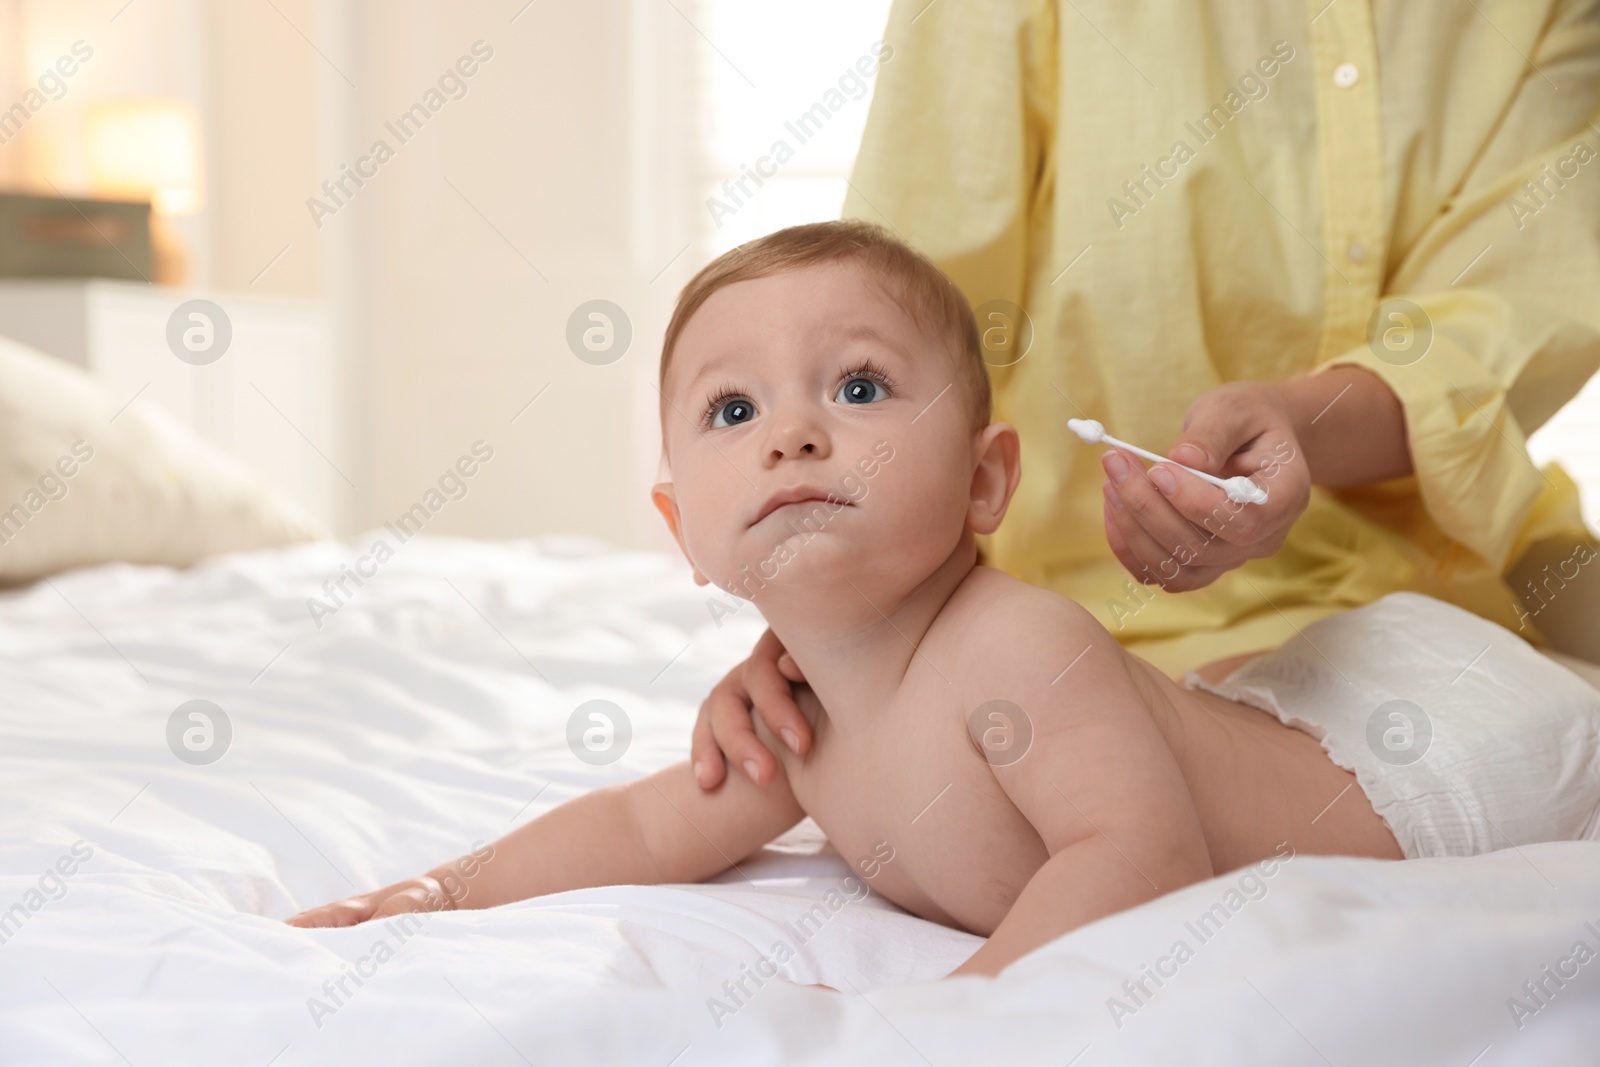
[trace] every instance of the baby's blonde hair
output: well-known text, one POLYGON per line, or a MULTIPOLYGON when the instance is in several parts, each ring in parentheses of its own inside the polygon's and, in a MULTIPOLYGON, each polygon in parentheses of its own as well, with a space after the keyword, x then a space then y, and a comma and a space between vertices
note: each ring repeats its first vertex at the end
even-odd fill
POLYGON ((931 260, 876 224, 853 218, 791 226, 733 248, 704 267, 683 288, 665 333, 658 377, 665 412, 666 379, 675 346, 690 317, 715 291, 733 283, 825 263, 848 262, 860 264, 871 278, 885 280, 885 294, 933 336, 948 340, 962 390, 968 399, 974 429, 980 429, 991 420, 992 396, 974 313, 962 292, 931 260))

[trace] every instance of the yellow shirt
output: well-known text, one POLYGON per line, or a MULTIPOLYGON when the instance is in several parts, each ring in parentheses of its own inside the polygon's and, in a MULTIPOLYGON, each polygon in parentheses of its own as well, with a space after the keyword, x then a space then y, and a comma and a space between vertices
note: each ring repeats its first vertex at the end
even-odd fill
POLYGON ((1012 364, 991 367, 996 416, 1021 432, 1024 476, 1001 530, 979 542, 992 565, 1081 602, 1129 647, 1170 671, 1281 642, 1312 620, 1406 588, 1449 600, 1544 643, 1501 575, 1534 540, 1585 537, 1574 484, 1558 466, 1535 469, 1525 442, 1600 366, 1600 25, 1593 3, 1405 0, 1152 4, 1091 0, 908 0, 893 4, 882 66, 843 214, 883 222, 934 259, 982 312, 991 299, 1022 306, 1032 324, 1032 346, 1012 364), (1164 455, 1180 433, 1186 407, 1203 392, 1230 379, 1278 380, 1344 362, 1371 368, 1401 399, 1416 473, 1356 490, 1316 490, 1280 552, 1178 595, 1136 583, 1110 552, 1103 533, 1100 448, 1084 446, 1065 427, 1069 417, 1099 419, 1111 434, 1164 455))

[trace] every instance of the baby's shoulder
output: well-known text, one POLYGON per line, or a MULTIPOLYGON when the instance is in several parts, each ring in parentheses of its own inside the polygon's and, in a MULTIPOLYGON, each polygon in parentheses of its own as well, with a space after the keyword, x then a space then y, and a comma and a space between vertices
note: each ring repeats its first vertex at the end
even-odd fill
POLYGON ((1039 665, 1066 648, 1077 650, 1099 640, 1115 640, 1083 606, 1052 591, 1029 584, 993 568, 977 566, 948 601, 939 622, 948 636, 965 670, 979 674, 1005 673, 1039 665))
MULTIPOLYGON (((1057 743, 1049 741, 1073 733, 1079 754, 1089 750, 1079 727, 1105 718, 1107 706, 1127 706, 1128 654, 1090 612, 1072 600, 996 571, 965 583, 949 601, 948 640, 925 658, 935 661, 950 686, 951 708, 963 716, 969 740, 996 771, 1006 789, 1038 774, 1048 775, 1061 754, 1057 743), (991 743, 997 737, 1007 746, 1019 738, 1057 755, 1041 761, 998 759, 1003 753, 991 743), (948 650, 948 659, 937 658, 948 650)), ((1095 733, 1095 744, 1103 743, 1105 734, 1095 733)))

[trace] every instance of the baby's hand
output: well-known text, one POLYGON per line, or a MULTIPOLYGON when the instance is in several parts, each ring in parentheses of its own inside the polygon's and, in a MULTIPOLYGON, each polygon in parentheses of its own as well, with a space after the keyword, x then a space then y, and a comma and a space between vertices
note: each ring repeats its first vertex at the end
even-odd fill
POLYGON ((423 875, 379 890, 333 902, 304 911, 285 920, 289 925, 305 928, 349 926, 402 913, 453 909, 458 901, 435 876, 423 875))
POLYGON ((424 874, 369 893, 351 897, 304 911, 286 920, 287 924, 305 928, 349 926, 402 913, 459 909, 471 891, 471 881, 495 855, 495 848, 478 841, 471 852, 424 874))
POLYGON ((750 657, 731 671, 712 691, 703 703, 693 731, 691 757, 696 783, 704 790, 714 790, 724 779, 728 762, 738 764, 751 781, 760 784, 772 781, 778 772, 779 762, 756 735, 752 709, 774 734, 781 736, 792 751, 803 755, 812 741, 811 726, 795 701, 792 686, 804 680, 803 673, 769 628, 759 639, 750 657))

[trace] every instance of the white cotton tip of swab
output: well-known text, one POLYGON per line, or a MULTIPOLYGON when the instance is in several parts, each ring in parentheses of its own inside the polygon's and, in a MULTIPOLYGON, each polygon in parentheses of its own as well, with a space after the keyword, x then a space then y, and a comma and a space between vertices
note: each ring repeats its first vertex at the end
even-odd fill
POLYGON ((1266 504, 1268 498, 1268 492, 1245 476, 1236 476, 1226 480, 1222 485, 1230 500, 1241 503, 1266 504))
POLYGON ((1070 419, 1067 422, 1068 429, 1076 435, 1086 444, 1094 444, 1101 443, 1105 437, 1105 427, 1099 422, 1094 420, 1070 419))

